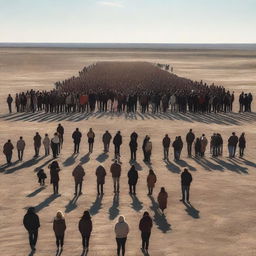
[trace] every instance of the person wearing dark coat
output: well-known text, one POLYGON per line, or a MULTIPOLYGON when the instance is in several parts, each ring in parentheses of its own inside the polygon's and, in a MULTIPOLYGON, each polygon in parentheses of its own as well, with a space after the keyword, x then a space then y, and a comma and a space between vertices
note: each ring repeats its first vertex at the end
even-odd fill
POLYGON ((89 243, 91 234, 93 227, 91 217, 89 211, 84 211, 83 215, 80 220, 79 223, 78 227, 82 237, 82 243, 84 251, 86 248, 88 252, 89 248, 89 243))
POLYGON ((115 159, 120 158, 120 147, 122 143, 122 138, 121 133, 122 132, 118 131, 113 140, 113 142, 115 149, 115 159))
POLYGON ((78 128, 75 128, 77 129, 73 132, 72 136, 74 144, 74 154, 78 154, 79 152, 79 148, 81 140, 82 135, 78 128))
POLYGON ((110 142, 112 138, 112 136, 107 130, 103 135, 102 139, 104 147, 104 151, 105 153, 109 152, 109 148, 110 142))
POLYGON ((197 138, 195 142, 195 157, 199 157, 201 153, 201 143, 200 138, 197 138))
POLYGON ((60 143, 61 148, 62 147, 64 140, 64 127, 60 124, 58 124, 57 131, 58 135, 59 133, 60 143))
POLYGON ((164 211, 167 207, 167 200, 168 196, 167 192, 166 192, 164 187, 161 187, 161 189, 158 195, 157 201, 158 200, 159 207, 161 210, 164 215, 164 211))
POLYGON ((188 170, 189 169, 185 168, 181 175, 181 184, 182 194, 182 198, 183 199, 179 200, 185 202, 190 203, 189 199, 190 185, 192 181, 192 176, 188 170))
POLYGON ((25 140, 24 142, 22 135, 19 140, 18 140, 16 145, 18 153, 18 157, 19 161, 22 161, 23 159, 24 150, 26 145, 25 140))
POLYGON ((82 193, 82 187, 83 181, 85 174, 84 168, 82 167, 81 163, 77 165, 73 171, 72 175, 73 175, 75 183, 75 192, 74 194, 75 196, 83 194, 82 193), (78 190, 79 187, 79 192, 78 190))
POLYGON ((50 183, 53 184, 53 194, 58 194, 59 184, 59 172, 60 170, 59 165, 57 161, 53 161, 48 167, 50 170, 50 174, 51 180, 50 178, 50 183))
POLYGON ((239 154, 241 158, 244 156, 244 149, 246 148, 246 144, 245 133, 243 132, 239 138, 239 154))
POLYGON ((146 135, 143 141, 142 149, 143 151, 144 156, 144 160, 142 161, 146 161, 147 156, 145 148, 146 148, 146 145, 149 140, 149 136, 147 135, 146 135))
POLYGON ((12 113, 12 105, 13 99, 10 94, 9 94, 7 98, 7 102, 9 110, 9 113, 12 113))
POLYGON ((35 251, 36 249, 35 247, 37 242, 38 234, 38 230, 40 226, 40 221, 38 216, 35 212, 35 208, 34 207, 30 207, 25 215, 23 219, 23 224, 25 228, 28 232, 29 236, 29 241, 31 249, 31 250, 35 251))
POLYGON ((131 169, 129 171, 127 177, 128 175, 128 180, 129 188, 130 192, 128 193, 135 195, 136 195, 136 186, 138 179, 138 173, 134 165, 132 165, 131 169))
POLYGON ((39 156, 39 152, 41 145, 41 137, 37 131, 36 134, 33 139, 34 141, 35 156, 33 157, 37 157, 39 156))
POLYGON ((38 184, 39 182, 40 186, 44 186, 45 184, 45 180, 47 177, 47 176, 44 171, 43 169, 40 169, 37 174, 38 180, 38 184))
POLYGON ((137 143, 138 135, 138 134, 134 131, 130 136, 131 141, 133 138, 137 143))
POLYGON ((58 252, 59 250, 59 246, 61 246, 61 251, 63 250, 64 240, 65 233, 66 227, 65 219, 63 213, 60 211, 58 211, 55 218, 54 217, 53 225, 53 229, 55 234, 56 240, 56 244, 58 252))
POLYGON ((3 149, 3 153, 5 154, 6 158, 7 164, 11 164, 12 156, 14 147, 12 143, 11 144, 11 140, 9 140, 4 144, 3 149))
POLYGON ((175 160, 179 160, 180 158, 181 152, 183 147, 183 143, 181 137, 182 136, 180 136, 176 137, 176 138, 172 145, 174 149, 174 158, 175 160))
POLYGON ((190 158, 192 154, 192 145, 195 139, 195 135, 192 130, 193 129, 190 129, 186 136, 187 147, 188 155, 190 158))
POLYGON ((105 183, 106 170, 105 169, 102 165, 98 166, 96 170, 97 184, 97 191, 99 196, 101 194, 102 195, 104 194, 103 190, 103 186, 105 183))
POLYGON ((238 138, 235 133, 236 132, 232 132, 232 136, 230 136, 228 140, 228 144, 229 156, 230 158, 235 157, 236 149, 238 141, 238 138))
POLYGON ((129 145, 131 154, 131 158, 130 161, 136 161, 136 153, 138 145, 136 139, 132 138, 130 141, 129 145))
POLYGON ((169 134, 166 134, 162 141, 163 148, 164 152, 164 160, 169 160, 169 149, 171 141, 168 135, 169 134))
POLYGON ((151 169, 150 168, 149 173, 147 177, 148 194, 148 195, 152 195, 154 187, 155 187, 155 184, 157 180, 157 178, 153 170, 151 169))
POLYGON ((112 174, 113 183, 114 187, 114 193, 118 193, 121 191, 119 190, 120 184, 119 186, 120 182, 121 170, 121 166, 117 161, 116 159, 115 162, 111 165, 110 170, 110 171, 112 174))
POLYGON ((140 221, 139 226, 139 230, 141 231, 142 247, 142 251, 144 251, 148 252, 149 242, 150 237, 151 235, 151 231, 153 224, 152 218, 150 217, 148 212, 144 212, 143 216, 140 221))

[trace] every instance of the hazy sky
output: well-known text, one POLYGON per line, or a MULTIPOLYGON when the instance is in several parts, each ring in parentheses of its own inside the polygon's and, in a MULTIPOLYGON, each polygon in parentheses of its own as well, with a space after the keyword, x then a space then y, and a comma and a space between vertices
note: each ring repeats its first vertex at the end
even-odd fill
POLYGON ((159 43, 256 43, 256 0, 0 0, 0 42, 82 42, 159 43))

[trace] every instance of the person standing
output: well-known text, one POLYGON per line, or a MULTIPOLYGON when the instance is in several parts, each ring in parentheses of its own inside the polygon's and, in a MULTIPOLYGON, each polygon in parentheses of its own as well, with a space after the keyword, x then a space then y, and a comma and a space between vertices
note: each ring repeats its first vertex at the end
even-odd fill
POLYGON ((92 153, 93 151, 93 146, 95 137, 95 133, 93 132, 92 128, 90 128, 88 133, 87 134, 88 141, 89 147, 89 153, 92 153))
POLYGON ((149 136, 145 146, 145 155, 146 157, 145 162, 150 163, 151 163, 152 146, 152 141, 151 143, 150 138, 149 136))
POLYGON ((153 191, 153 189, 155 186, 155 184, 157 180, 157 178, 153 170, 151 169, 150 168, 149 173, 147 177, 148 194, 148 195, 152 195, 153 191))
POLYGON ((63 250, 64 240, 65 232, 66 228, 66 224, 65 220, 64 215, 61 211, 58 211, 55 218, 54 217, 53 225, 53 229, 55 234, 56 240, 56 244, 58 252, 61 245, 61 251, 63 250))
POLYGON ((45 150, 45 156, 48 156, 50 153, 50 140, 48 134, 45 134, 45 138, 43 139, 43 143, 45 150))
POLYGON ((193 129, 190 129, 186 136, 187 148, 189 158, 190 157, 192 156, 192 145, 195 139, 195 135, 192 130, 193 129))
POLYGON ((113 142, 115 149, 115 159, 119 159, 120 157, 120 147, 122 144, 122 138, 121 133, 122 132, 118 131, 113 140, 113 142))
POLYGON ((190 203, 189 198, 190 187, 192 180, 192 176, 186 167, 185 169, 184 167, 184 170, 181 175, 181 184, 182 194, 182 198, 183 199, 179 200, 185 202, 190 203))
POLYGON ((82 135, 78 128, 75 128, 77 129, 73 132, 72 136, 74 144, 74 154, 78 154, 79 153, 79 149, 82 135))
POLYGON ((40 169, 37 174, 38 180, 38 184, 39 182, 40 186, 45 186, 45 180, 47 177, 47 176, 43 169, 40 169))
POLYGON ((29 241, 32 252, 36 250, 36 245, 38 237, 38 230, 40 226, 40 221, 38 216, 35 212, 35 208, 33 207, 29 207, 31 208, 28 208, 27 212, 24 217, 23 220, 23 224, 25 228, 28 232, 29 236, 29 241))
POLYGON ((33 157, 38 157, 39 155, 39 153, 41 145, 41 137, 37 131, 36 134, 33 139, 34 141, 35 156, 33 157))
POLYGON ((12 113, 12 105, 13 99, 10 94, 9 94, 7 98, 7 102, 9 111, 9 113, 12 113))
POLYGON ((53 158, 57 158, 57 157, 59 153, 60 137, 59 139, 58 133, 55 133, 53 138, 51 140, 51 147, 53 155, 53 158))
POLYGON ((135 140, 137 143, 138 135, 135 131, 130 135, 130 140, 135 140))
POLYGON ((51 178, 50 183, 53 184, 53 194, 58 194, 59 184, 59 172, 60 170, 59 165, 57 161, 53 161, 48 167, 50 170, 50 176, 51 178))
POLYGON ((131 169, 129 171, 127 177, 128 175, 128 180, 129 188, 130 192, 128 193, 135 195, 136 195, 136 186, 138 179, 138 173, 134 165, 132 165, 131 169))
POLYGON ((82 237, 82 243, 84 251, 86 248, 88 253, 89 249, 89 244, 91 233, 93 229, 93 227, 91 217, 89 211, 84 211, 83 215, 80 220, 79 223, 78 227, 82 237))
POLYGON ((115 229, 116 238, 117 248, 117 255, 120 256, 120 252, 122 249, 122 256, 126 255, 125 254, 125 247, 127 239, 127 238, 129 231, 129 227, 127 223, 125 222, 125 218, 124 216, 120 216, 117 223, 116 222, 115 229))
POLYGON ((207 145, 208 145, 208 141, 206 137, 205 138, 205 134, 202 134, 201 139, 200 137, 201 147, 201 157, 204 157, 207 145))
POLYGON ((97 191, 98 195, 102 195, 104 194, 103 190, 103 186, 105 183, 106 170, 105 169, 101 164, 100 166, 98 166, 96 170, 97 184, 97 191))
POLYGON ((136 153, 138 145, 136 140, 133 138, 131 138, 129 145, 131 154, 131 158, 130 161, 136 161, 136 153))
POLYGON ((85 175, 85 173, 84 168, 83 168, 81 163, 79 163, 74 169, 72 173, 73 177, 74 177, 75 185, 75 192, 74 194, 75 196, 83 194, 82 193, 82 187, 83 179, 85 175), (79 188, 79 194, 78 191, 78 186, 79 188))
POLYGON ((143 161, 145 162, 147 157, 146 154, 145 148, 147 143, 149 139, 149 137, 150 136, 146 135, 143 141, 143 143, 142 148, 144 157, 143 161))
POLYGON ((23 159, 24 150, 26 145, 24 140, 23 139, 22 135, 19 140, 17 142, 17 147, 18 157, 19 161, 22 161, 23 159))
POLYGON ((246 148, 246 144, 245 133, 243 132, 239 138, 239 154, 241 159, 244 155, 244 149, 246 148))
POLYGON ((60 141, 60 146, 62 149, 62 147, 64 140, 64 127, 60 124, 58 124, 57 130, 56 130, 59 135, 60 141))
POLYGON ((148 251, 150 235, 151 237, 151 231, 153 224, 152 218, 150 217, 148 211, 144 212, 143 216, 140 221, 139 226, 139 230, 141 231, 142 247, 142 251, 146 251, 146 254, 148 251))
POLYGON ((230 158, 235 157, 236 149, 238 141, 238 138, 235 133, 236 132, 232 132, 232 136, 230 136, 228 140, 228 144, 229 156, 230 158))
POLYGON ((109 148, 110 142, 112 138, 112 136, 107 130, 103 135, 102 139, 104 147, 104 151, 105 153, 109 152, 109 148))
POLYGON ((12 156, 14 147, 12 143, 11 144, 11 140, 9 140, 4 144, 3 149, 3 153, 5 154, 6 158, 7 164, 11 164, 12 156))
POLYGON ((166 192, 164 187, 161 187, 160 193, 158 194, 158 198, 157 198, 159 206, 159 207, 161 210, 164 215, 164 211, 167 207, 167 200, 168 196, 167 192, 166 192))
POLYGON ((121 174, 121 166, 117 161, 116 159, 115 161, 111 166, 110 171, 112 174, 113 181, 114 187, 114 193, 119 193, 119 182, 121 174))
POLYGON ((183 146, 183 142, 182 141, 181 136, 177 136, 175 140, 172 145, 174 149, 174 160, 178 161, 179 159, 180 161, 180 157, 183 146))
POLYGON ((169 134, 166 134, 162 141, 163 148, 164 154, 164 160, 169 160, 169 149, 171 141, 171 140, 168 135, 169 134))

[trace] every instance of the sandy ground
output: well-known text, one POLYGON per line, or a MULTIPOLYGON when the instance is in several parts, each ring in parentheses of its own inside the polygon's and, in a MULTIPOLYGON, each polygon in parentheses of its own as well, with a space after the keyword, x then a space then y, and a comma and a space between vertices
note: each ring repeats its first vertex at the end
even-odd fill
MULTIPOLYGON (((23 163, 17 163, 6 169, 1 166, 0 173, 0 247, 1 255, 10 256, 29 255, 30 251, 26 233, 22 224, 22 220, 28 206, 36 206, 41 220, 41 225, 36 255, 44 256, 55 255, 55 240, 52 228, 52 222, 57 210, 65 212, 67 227, 63 256, 81 255, 82 251, 78 222, 84 210, 90 209, 94 226, 89 255, 115 255, 116 244, 113 229, 119 214, 125 215, 131 229, 127 243, 127 256, 143 255, 140 250, 140 236, 138 225, 140 218, 145 210, 149 211, 154 220, 150 248, 150 256, 239 256, 256 256, 256 247, 255 243, 256 225, 255 215, 256 209, 255 189, 256 175, 255 170, 256 164, 255 159, 256 147, 254 143, 256 114, 194 115, 167 114, 154 116, 150 115, 102 115, 98 113, 91 115, 45 115, 44 113, 7 115, 6 94, 33 88, 51 88, 56 80, 65 78, 75 74, 85 65, 101 60, 140 60, 173 64, 175 73, 189 78, 222 84, 238 93, 242 90, 251 91, 255 96, 256 66, 256 52, 246 51, 158 51, 133 51, 129 50, 117 51, 42 49, 0 49, 0 91, 1 111, 0 122, 0 146, 10 137, 15 144, 21 134, 27 142, 27 146, 23 163), (218 159, 211 158, 208 147, 205 160, 187 159, 185 146, 182 153, 182 161, 173 162, 173 154, 171 150, 170 165, 163 161, 161 142, 164 134, 168 133, 172 139, 178 135, 182 135, 183 139, 189 128, 193 128, 198 137, 204 132, 209 139, 213 132, 221 132, 225 141, 224 156, 218 159), (39 167, 44 167, 49 177, 48 165, 51 161, 51 157, 44 158, 42 148, 40 158, 34 160, 32 138, 35 132, 53 134, 59 121, 65 128, 64 147, 59 159, 61 166, 60 197, 53 197, 48 178, 46 189, 40 190, 34 170, 39 167), (113 135, 118 129, 122 132, 124 141, 121 149, 122 161, 121 193, 117 202, 113 197, 112 181, 109 171, 113 156, 113 144, 108 156, 102 155, 101 136, 107 128, 113 135), (127 174, 129 167, 129 136, 135 129, 139 135, 139 144, 138 159, 139 179, 136 198, 131 198, 128 193, 127 174), (143 163, 141 148, 143 138, 147 133, 151 136, 153 144, 152 166, 159 178, 152 198, 147 197, 146 178, 149 168, 143 163), (245 132, 248 144, 245 158, 229 160, 227 156, 226 141, 232 131, 245 132), (194 208, 188 208, 180 202, 180 171, 187 166, 193 175, 193 181, 191 189, 191 202, 194 208), (83 194, 73 205, 74 182, 71 173, 78 162, 83 162, 86 173, 83 194), (99 164, 103 164, 107 171, 105 194, 102 199, 97 199, 95 169, 99 164), (161 186, 166 188, 169 195, 166 217, 161 216, 157 210, 156 198, 161 186), (76 158, 72 157, 73 147, 71 135, 76 126, 80 128, 84 135, 81 145, 81 152, 76 158), (88 155, 88 147, 85 135, 91 126, 96 134, 94 154, 88 155)), ((5 159, 1 154, 0 163, 4 165, 5 159)), ((13 161, 17 160, 16 150, 13 161)))

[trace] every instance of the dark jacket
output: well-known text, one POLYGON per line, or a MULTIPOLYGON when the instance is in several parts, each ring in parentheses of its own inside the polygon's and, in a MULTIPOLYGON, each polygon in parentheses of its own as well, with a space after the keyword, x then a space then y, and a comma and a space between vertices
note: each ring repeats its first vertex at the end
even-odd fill
POLYGON ((238 142, 238 137, 235 135, 234 135, 230 136, 230 138, 228 140, 228 146, 236 146, 238 142))
POLYGON ((50 174, 51 178, 50 180, 51 184, 54 183, 58 183, 59 179, 59 172, 60 170, 58 166, 53 162, 49 167, 50 169, 50 174))
POLYGON ((245 148, 246 146, 246 141, 244 136, 240 136, 239 141, 239 148, 245 148))
POLYGON ((132 168, 129 170, 127 177, 128 175, 128 184, 131 185, 136 185, 138 180, 138 173, 134 167, 130 167, 132 168))
POLYGON ((102 139, 103 143, 107 143, 106 144, 110 143, 110 142, 112 138, 111 134, 109 132, 105 132, 103 135, 102 139))
POLYGON ((29 208, 25 216, 24 215, 23 224, 26 229, 26 230, 31 231, 36 230, 40 227, 40 223, 38 215, 36 214, 29 208))
POLYGON ((162 144, 164 148, 169 148, 170 147, 170 143, 171 141, 169 137, 167 136, 166 135, 163 139, 162 144))
POLYGON ((138 144, 137 143, 135 139, 132 139, 129 144, 130 148, 132 151, 136 151, 137 149, 138 144))
POLYGON ((58 126, 57 128, 57 132, 61 135, 65 134, 64 133, 64 129, 63 126, 58 126))
POLYGON ((34 136, 34 144, 36 147, 40 147, 41 145, 41 136, 38 134, 34 136))
POLYGON ((122 136, 120 134, 116 134, 113 140, 113 144, 117 146, 120 146, 122 143, 122 136))
POLYGON ((77 165, 74 169, 72 173, 73 176, 76 183, 80 183, 82 182, 85 175, 85 173, 84 169, 81 165, 77 165))
POLYGON ((121 165, 117 163, 113 163, 111 166, 110 170, 112 174, 112 177, 120 177, 121 175, 121 165))
POLYGON ((72 136, 74 143, 80 143, 82 135, 80 131, 74 131, 72 135, 72 136))
POLYGON ((14 148, 12 143, 11 142, 7 142, 4 144, 3 151, 3 152, 5 155, 12 154, 12 152, 14 148))
POLYGON ((98 166, 96 170, 97 182, 99 184, 103 184, 105 183, 105 179, 106 173, 105 168, 103 166, 99 166, 99 168, 98 166))
POLYGON ((195 136, 193 132, 189 132, 186 136, 186 141, 188 144, 192 144, 195 138, 195 136))
POLYGON ((150 233, 151 231, 151 229, 153 225, 152 218, 149 216, 143 216, 141 220, 140 219, 139 228, 142 233, 150 233))
POLYGON ((189 186, 191 184, 192 180, 192 176, 188 171, 184 171, 183 173, 182 171, 181 178, 181 184, 184 186, 189 186))
POLYGON ((59 219, 55 218, 53 224, 53 229, 57 237, 58 236, 63 236, 65 232, 66 228, 66 226, 65 219, 59 219))
POLYGON ((81 220, 79 222, 79 230, 82 236, 86 236, 84 237, 90 236, 90 235, 92 231, 92 223, 91 219, 81 218, 81 220))

